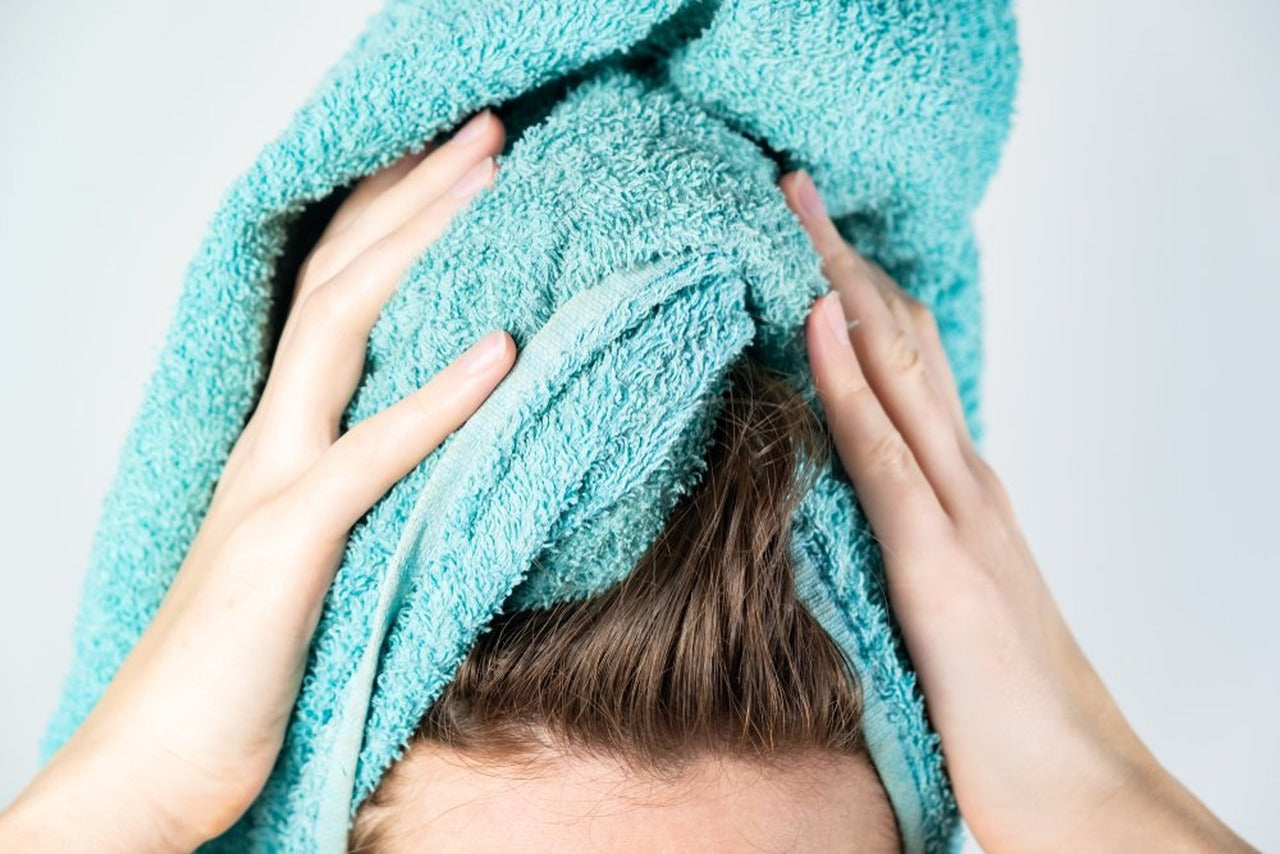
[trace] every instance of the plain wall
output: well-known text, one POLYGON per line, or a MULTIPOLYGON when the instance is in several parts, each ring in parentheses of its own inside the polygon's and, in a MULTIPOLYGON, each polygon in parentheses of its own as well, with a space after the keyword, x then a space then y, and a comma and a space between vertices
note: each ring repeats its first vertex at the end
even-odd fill
MULTIPOLYGON (((1269 0, 1104 3, 1037 0, 1020 4, 1024 67, 1017 118, 1002 167, 978 215, 985 273, 987 454, 1008 485, 1033 548, 1084 648, 1135 725, 1165 764, 1238 830, 1262 848, 1280 849, 1280 733, 1280 627, 1274 517, 1280 508, 1280 334, 1280 212, 1279 5, 1269 0)), ((0 538, 10 550, 0 604, 0 803, 8 802, 35 770, 35 748, 69 661, 71 625, 101 500, 164 335, 186 267, 223 192, 285 122, 377 6, 377 2, 229 2, 206 7, 128 0, 107 5, 68 0, 57 4, 0 4, 0 247, 5 305, 0 312, 0 538)))

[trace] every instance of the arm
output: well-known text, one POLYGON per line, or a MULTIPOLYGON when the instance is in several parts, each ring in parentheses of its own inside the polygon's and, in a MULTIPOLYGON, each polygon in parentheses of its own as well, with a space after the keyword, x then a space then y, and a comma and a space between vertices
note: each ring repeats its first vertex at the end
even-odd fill
POLYGON ((495 177, 492 155, 501 149, 503 132, 497 119, 488 113, 426 157, 411 155, 363 181, 343 202, 304 264, 261 400, 227 460, 207 514, 159 610, 86 720, 0 818, 0 850, 184 851, 226 831, 258 796, 275 762, 306 667, 308 649, 331 581, 344 553, 348 530, 376 501, 473 413, 512 367, 515 346, 507 332, 491 332, 419 390, 339 435, 341 417, 362 375, 370 328, 411 263, 442 233, 453 216, 495 177))
POLYGON ((931 312, 903 292, 883 270, 854 251, 833 226, 808 175, 797 172, 783 177, 782 189, 821 257, 834 292, 816 301, 806 326, 810 363, 839 454, 883 551, 890 601, 899 622, 943 750, 961 812, 980 845, 988 852, 1055 850, 1252 850, 1160 765, 1131 728, 1069 631, 1025 543, 1004 487, 971 443, 954 381, 931 312))

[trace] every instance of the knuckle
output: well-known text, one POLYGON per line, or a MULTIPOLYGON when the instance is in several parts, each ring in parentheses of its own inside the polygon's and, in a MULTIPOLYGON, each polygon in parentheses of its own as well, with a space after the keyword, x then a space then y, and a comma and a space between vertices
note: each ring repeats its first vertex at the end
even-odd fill
POLYGON ((870 392, 870 388, 864 378, 858 374, 829 378, 819 386, 819 390, 827 401, 834 407, 844 409, 855 407, 860 404, 866 394, 870 392))
POLYGON ((1005 486, 989 463, 974 451, 970 450, 967 455, 969 464, 979 485, 984 501, 988 508, 1006 516, 1011 516, 1013 511, 1012 502, 1005 486))
POLYGON ((331 329, 342 325, 352 314, 352 301, 343 288, 335 287, 335 282, 319 287, 306 296, 300 309, 299 326, 314 331, 321 329, 331 329))
POLYGON ((929 326, 935 323, 934 315, 927 304, 915 298, 909 296, 904 298, 906 309, 909 315, 916 324, 923 326, 929 326))
POLYGON ((345 436, 346 453, 340 455, 345 467, 350 470, 369 471, 379 470, 386 456, 388 447, 392 443, 384 435, 385 431, 374 430, 367 421, 350 430, 345 436))
POLYGON ((870 441, 866 452, 871 463, 882 476, 897 481, 906 481, 910 480, 917 465, 912 451, 900 434, 895 431, 886 431, 870 441))
POLYGON ((920 303, 920 308, 914 316, 915 322, 923 337, 932 344, 945 352, 942 344, 940 332, 936 316, 932 310, 925 303, 920 303))
POLYGON ((396 268, 400 261, 405 241, 394 233, 375 241, 363 249, 359 257, 351 266, 362 271, 362 274, 381 280, 387 276, 387 272, 396 268))
POLYGON ((855 250, 846 242, 839 239, 829 251, 826 260, 827 273, 829 277, 837 277, 843 280, 853 280, 860 276, 865 275, 865 268, 855 250))
POLYGON ((880 296, 889 309, 889 313, 897 323, 898 328, 911 333, 913 329, 913 319, 905 297, 900 294, 890 291, 880 290, 880 296))
POLYGON ((995 472, 989 464, 983 457, 970 447, 968 456, 970 464, 975 471, 979 479, 986 486, 991 484, 991 482, 996 480, 995 472))
POLYGON ((335 243, 330 240, 322 240, 313 249, 304 262, 298 278, 308 286, 326 281, 335 273, 336 257, 335 243))
POLYGON ((922 374, 924 366, 923 353, 913 336, 902 330, 897 330, 887 343, 887 359, 890 369, 899 374, 908 375, 922 374))
POLYGON ((846 420, 863 418, 880 405, 874 391, 860 371, 851 375, 828 379, 818 390, 825 409, 834 417, 846 420))
POLYGON ((986 469, 989 473, 985 486, 990 497, 998 511, 1007 517, 1012 517, 1014 512, 1012 500, 1004 484, 987 465, 986 469))
POLYGON ((906 311, 911 299, 887 277, 871 276, 872 280, 875 284, 882 299, 896 316, 902 316, 906 311))
POLYGON ((886 276, 878 277, 881 295, 895 316, 913 323, 919 323, 929 312, 928 307, 922 302, 904 291, 891 279, 886 276))
POLYGON ((395 417, 378 417, 364 421, 348 433, 351 454, 344 455, 347 469, 368 473, 387 471, 394 467, 404 447, 418 441, 421 436, 428 434, 432 427, 432 419, 421 406, 402 406, 393 411, 386 411, 381 415, 395 417))

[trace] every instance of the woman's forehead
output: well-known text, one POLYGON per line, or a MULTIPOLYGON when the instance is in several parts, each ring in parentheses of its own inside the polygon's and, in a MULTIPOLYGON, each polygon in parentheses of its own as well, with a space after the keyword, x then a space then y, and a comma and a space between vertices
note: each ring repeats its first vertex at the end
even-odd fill
POLYGON ((616 760, 586 755, 546 757, 532 774, 527 765, 505 769, 492 763, 478 764, 441 745, 418 741, 394 768, 377 816, 377 851, 489 851, 552 850, 572 852, 623 851, 898 851, 897 828, 883 787, 866 755, 809 754, 781 767, 715 755, 696 760, 677 778, 658 778, 632 770, 616 760))

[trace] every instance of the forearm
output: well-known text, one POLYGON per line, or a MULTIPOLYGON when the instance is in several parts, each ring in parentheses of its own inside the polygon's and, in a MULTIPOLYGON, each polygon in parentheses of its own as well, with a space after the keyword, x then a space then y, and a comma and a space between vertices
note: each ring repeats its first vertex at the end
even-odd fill
POLYGON ((959 394, 935 320, 926 306, 903 291, 882 268, 853 250, 827 214, 810 178, 794 172, 783 188, 822 259, 833 293, 815 302, 805 329, 809 361, 834 443, 881 549, 887 593, 936 727, 960 810, 980 846, 987 852, 1062 851, 1247 851, 1252 850, 1167 772, 1140 742, 1067 627, 1021 531, 1006 488, 972 444, 959 394))
POLYGON ((1251 852, 1256 850, 1232 831, 1163 767, 1126 725, 1124 737, 1096 737, 1065 751, 1062 759, 1054 760, 1055 751, 1046 747, 1039 781, 1025 781, 1008 792, 997 811, 978 807, 965 816, 981 848, 991 853, 1035 851, 1090 851, 1251 852))
POLYGON ((1136 770, 1126 785, 1101 805, 1095 820, 1082 827, 1078 846, 1094 850, 1149 850, 1172 851, 1251 852, 1256 850, 1220 820, 1184 786, 1156 761, 1152 760, 1136 770))
POLYGON ((138 775, 126 765, 91 758, 85 754, 69 754, 65 747, 0 815, 0 849, 19 851, 153 852, 157 854, 192 850, 201 840, 193 833, 183 832, 139 787, 138 775))

